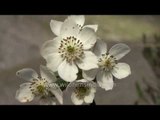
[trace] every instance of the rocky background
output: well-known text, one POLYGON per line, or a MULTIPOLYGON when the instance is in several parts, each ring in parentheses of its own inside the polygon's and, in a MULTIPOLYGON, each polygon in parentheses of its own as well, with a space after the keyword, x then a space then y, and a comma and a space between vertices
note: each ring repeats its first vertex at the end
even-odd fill
MULTIPOLYGON (((86 24, 98 24, 99 26, 97 33, 103 39, 107 41, 109 48, 116 43, 122 42, 128 44, 131 48, 131 52, 121 60, 127 63, 131 66, 132 74, 128 77, 124 79, 120 80, 116 79, 114 89, 111 91, 105 91, 99 88, 98 89, 95 99, 96 105, 102 105, 106 104, 111 105, 121 105, 135 104, 135 102, 138 98, 137 91, 135 85, 136 81, 140 84, 142 88, 145 88, 146 86, 142 80, 144 79, 152 86, 156 89, 159 84, 159 79, 155 74, 151 66, 143 54, 144 45, 142 41, 145 36, 151 45, 154 39, 153 36, 155 34, 160 35, 160 16, 122 16, 118 16, 98 15, 96 16, 86 16, 86 24)), ((5 105, 12 105, 21 104, 15 99, 15 95, 16 91, 21 83, 26 82, 15 76, 16 71, 23 68, 28 67, 32 68, 39 72, 39 65, 45 63, 39 52, 41 45, 47 40, 53 39, 54 35, 51 31, 49 24, 51 19, 54 19, 62 21, 67 17, 63 16, 54 15, 50 16, 44 15, 28 15, 23 16, 19 15, 2 16, 1 14, 0 19, 0 104, 5 105)), ((64 100, 65 104, 72 104, 69 96, 65 95, 64 100)), ((139 104, 150 104, 141 100, 139 104)), ((34 101, 26 104, 36 104, 34 101)))

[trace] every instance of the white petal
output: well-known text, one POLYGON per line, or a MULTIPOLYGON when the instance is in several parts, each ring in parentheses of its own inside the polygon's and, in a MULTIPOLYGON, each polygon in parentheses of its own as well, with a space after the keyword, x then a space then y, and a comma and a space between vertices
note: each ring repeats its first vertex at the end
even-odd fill
POLYGON ((56 82, 57 79, 56 78, 55 74, 48 68, 46 66, 40 65, 40 69, 41 77, 46 79, 49 83, 56 82))
POLYGON ((80 29, 79 28, 74 21, 69 20, 65 20, 63 24, 62 25, 60 33, 60 35, 63 39, 67 39, 65 38, 72 36, 77 37, 78 34, 80 29))
POLYGON ((63 93, 59 87, 58 85, 51 87, 50 90, 55 96, 61 105, 62 103, 63 105, 63 93))
POLYGON ((68 82, 73 82, 75 79, 76 81, 78 70, 77 66, 72 62, 73 63, 68 63, 65 59, 60 65, 58 68, 58 73, 60 77, 64 80, 68 82))
POLYGON ((30 83, 25 83, 21 85, 20 84, 20 89, 16 91, 16 99, 19 101, 24 103, 25 102, 29 102, 33 100, 34 98, 34 94, 32 94, 32 93, 29 87, 30 87, 30 83))
POLYGON ((38 78, 38 75, 36 71, 30 68, 25 68, 23 69, 22 69, 16 72, 16 75, 19 77, 29 81, 33 79, 38 78))
POLYGON ((129 65, 125 63, 119 63, 113 68, 112 73, 116 78, 121 79, 126 77, 131 74, 131 70, 129 65))
POLYGON ((92 29, 96 32, 98 28, 98 25, 85 25, 83 28, 87 27, 92 29))
POLYGON ((112 47, 109 51, 109 54, 114 56, 117 60, 121 59, 121 58, 130 52, 130 48, 125 44, 122 43, 118 44, 117 44, 112 47))
POLYGON ((100 57, 102 54, 106 54, 107 50, 107 46, 106 42, 102 41, 103 40, 98 39, 95 45, 94 49, 93 53, 94 52, 96 56, 100 57))
MULTIPOLYGON (((96 91, 96 87, 91 87, 90 89, 92 93, 95 93, 96 91)), ((95 84, 96 86, 96 83, 95 84)))
POLYGON ((79 83, 84 83, 89 82, 89 81, 85 79, 82 79, 75 81, 79 83))
POLYGON ((112 89, 114 84, 113 79, 113 77, 111 73, 102 71, 99 71, 96 78, 97 80, 97 84, 98 82, 99 86, 107 91, 107 90, 111 90, 112 89))
POLYGON ((20 85, 20 88, 27 87, 25 86, 30 86, 31 84, 31 82, 26 82, 28 83, 24 83, 20 85))
POLYGON ((68 16, 68 20, 72 20, 77 24, 83 26, 85 21, 85 19, 84 15, 70 15, 72 16, 68 16))
POLYGON ((56 105, 56 103, 53 99, 50 103, 52 104, 50 105, 56 105))
POLYGON ((63 22, 58 21, 54 20, 51 20, 50 25, 52 31, 55 35, 59 36, 60 34, 60 30, 63 22))
POLYGON ((97 57, 94 55, 96 54, 94 54, 90 51, 85 51, 84 54, 84 58, 80 61, 78 61, 76 62, 80 69, 84 70, 88 70, 96 68, 98 68, 98 64, 97 66, 98 61, 97 57))
POLYGON ((43 97, 39 99, 40 106, 41 105, 56 105, 56 98, 54 97, 47 97, 43 98, 43 97))
POLYGON ((55 72, 57 71, 59 66, 63 61, 63 60, 60 54, 58 53, 53 53, 49 55, 46 57, 47 65, 47 67, 51 69, 54 73, 55 72))
POLYGON ((89 95, 84 97, 85 104, 86 103, 92 103, 94 99, 95 95, 94 93, 90 93, 89 95))
POLYGON ((52 40, 46 41, 42 46, 40 51, 42 56, 45 58, 50 54, 54 53, 58 53, 58 49, 60 45, 60 41, 63 39, 59 37, 57 37, 52 40))
POLYGON ((77 37, 81 42, 82 40, 83 46, 84 49, 89 49, 93 47, 96 42, 97 37, 93 29, 87 27, 83 29, 82 28, 82 32, 81 30, 77 37))
POLYGON ((75 93, 74 92, 71 94, 71 98, 72 102, 76 105, 80 105, 83 104, 83 99, 78 99, 75 93))
POLYGON ((95 78, 95 77, 98 71, 98 69, 90 69, 92 70, 84 71, 83 69, 82 74, 82 75, 85 79, 90 80, 96 79, 95 78))

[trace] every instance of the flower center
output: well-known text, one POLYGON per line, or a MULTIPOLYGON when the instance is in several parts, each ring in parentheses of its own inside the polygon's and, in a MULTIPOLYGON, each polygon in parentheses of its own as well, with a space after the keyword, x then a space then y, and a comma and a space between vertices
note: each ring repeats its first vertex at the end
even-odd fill
POLYGON ((31 90, 33 94, 37 95, 42 94, 46 94, 46 92, 49 86, 48 82, 44 79, 40 78, 36 79, 33 79, 32 84, 31 82, 30 90, 31 90))
POLYGON ((39 93, 43 93, 45 89, 46 88, 42 85, 38 85, 40 86, 37 86, 37 90, 39 93))
POLYGON ((67 37, 66 39, 61 40, 61 45, 60 43, 59 51, 58 51, 61 55, 62 58, 68 60, 66 61, 71 62, 77 59, 81 59, 83 57, 84 53, 83 46, 82 42, 73 36, 69 36, 71 37, 67 37))
POLYGON ((86 86, 81 84, 81 85, 76 87, 75 90, 75 92, 77 96, 79 99, 83 99, 86 95, 88 95, 90 91, 90 88, 86 86))
POLYGON ((75 48, 71 46, 69 46, 68 45, 67 50, 69 53, 73 53, 75 50, 75 48))
POLYGON ((109 71, 112 70, 117 63, 117 60, 113 57, 115 56, 109 55, 107 52, 106 54, 102 54, 100 58, 99 59, 98 64, 101 69, 105 71, 109 71))

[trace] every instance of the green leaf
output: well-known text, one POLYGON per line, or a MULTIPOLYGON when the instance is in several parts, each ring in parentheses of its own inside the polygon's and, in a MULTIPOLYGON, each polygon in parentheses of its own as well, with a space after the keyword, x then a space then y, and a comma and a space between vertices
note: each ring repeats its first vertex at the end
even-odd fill
POLYGON ((158 96, 156 100, 157 101, 157 105, 160 105, 160 96, 158 96))
POLYGON ((142 98, 144 97, 143 92, 139 84, 138 83, 137 81, 135 85, 136 85, 136 90, 138 94, 139 97, 142 98))
POLYGON ((149 103, 149 102, 143 93, 144 93, 139 84, 138 83, 137 81, 135 85, 136 85, 136 88, 138 95, 140 98, 141 99, 148 103, 149 103))

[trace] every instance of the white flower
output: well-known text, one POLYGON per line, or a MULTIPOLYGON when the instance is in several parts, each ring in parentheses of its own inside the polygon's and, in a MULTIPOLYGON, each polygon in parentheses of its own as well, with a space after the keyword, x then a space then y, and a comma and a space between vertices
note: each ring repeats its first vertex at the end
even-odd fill
MULTIPOLYGON (((86 28, 87 27, 93 29, 96 33, 98 26, 99 25, 87 25, 83 26, 85 21, 85 19, 84 15, 70 15, 72 16, 68 16, 68 18, 64 20, 68 20, 67 19, 75 22, 77 26, 81 29, 86 28)), ((51 20, 50 25, 52 32, 57 36, 61 35, 60 34, 60 31, 63 24, 63 22, 55 20, 51 20)))
POLYGON ((61 27, 59 36, 55 38, 52 40, 46 41, 42 46, 41 50, 41 54, 47 62, 47 67, 51 69, 53 72, 58 71, 59 76, 64 80, 68 82, 72 82, 72 81, 76 80, 78 71, 78 67, 83 70, 88 70, 96 68, 98 68, 98 60, 95 54, 89 50, 94 46, 94 45, 96 42, 97 36, 96 38, 95 32, 93 29, 86 27, 82 29, 80 29, 74 21, 70 19, 66 19, 63 23, 61 27))
POLYGON ((49 98, 47 99, 53 104, 55 104, 54 96, 55 96, 57 100, 58 100, 60 104, 63 104, 62 92, 61 90, 56 83, 55 83, 57 79, 56 78, 53 72, 46 67, 41 65, 40 68, 41 77, 39 76, 38 75, 36 71, 30 68, 25 68, 18 71, 16 73, 17 76, 26 80, 27 80, 27 82, 20 85, 20 89, 16 91, 16 99, 21 102, 28 102, 32 101, 35 97, 39 97, 44 99, 45 98, 49 98), (54 100, 51 102, 51 97, 54 100))
POLYGON ((72 89, 71 98, 71 99, 73 103, 73 104, 77 105, 81 105, 81 104, 85 103, 89 104, 93 102, 95 96, 96 88, 96 84, 92 81, 90 81, 83 79, 79 80, 76 81, 71 83, 67 86, 67 90, 70 89, 72 89))
POLYGON ((40 100, 39 99, 39 104, 42 105, 56 105, 56 102, 58 100, 54 97, 50 96, 42 96, 40 100))
POLYGON ((129 52, 130 52, 130 48, 126 45, 121 43, 119 44, 114 45, 108 52, 107 49, 107 44, 101 40, 97 40, 97 42, 94 48, 94 52, 97 56, 99 60, 98 63, 99 68, 98 69, 94 69, 87 71, 83 71, 83 77, 89 80, 93 80, 96 76, 97 84, 98 82, 99 86, 106 90, 110 90, 112 89, 114 84, 113 80, 113 76, 119 79, 125 78, 126 77, 131 74, 130 66, 128 64, 124 63, 119 63, 116 61, 120 59, 124 56, 129 52))

